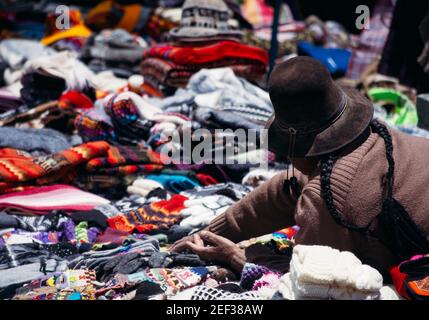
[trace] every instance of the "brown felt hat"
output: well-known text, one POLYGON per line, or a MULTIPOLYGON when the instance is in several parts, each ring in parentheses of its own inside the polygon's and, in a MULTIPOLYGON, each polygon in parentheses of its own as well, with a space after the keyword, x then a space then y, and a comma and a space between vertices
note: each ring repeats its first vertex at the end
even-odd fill
POLYGON ((315 59, 308 57, 296 57, 280 64, 275 67, 269 79, 269 94, 275 110, 274 114, 267 123, 269 148, 274 152, 292 157, 309 157, 325 155, 341 149, 355 140, 365 132, 369 125, 374 112, 372 103, 354 89, 340 86, 333 81, 327 68, 315 59))

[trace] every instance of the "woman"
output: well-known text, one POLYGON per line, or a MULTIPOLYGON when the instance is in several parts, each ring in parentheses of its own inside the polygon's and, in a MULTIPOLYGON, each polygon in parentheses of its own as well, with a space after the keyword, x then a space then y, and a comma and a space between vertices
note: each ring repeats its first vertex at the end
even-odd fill
POLYGON ((429 221, 427 211, 429 207, 429 170, 426 165, 429 157, 429 140, 410 136, 388 128, 380 122, 373 120, 373 106, 369 101, 351 89, 339 87, 333 81, 327 69, 317 61, 307 57, 297 57, 278 65, 272 73, 269 83, 269 92, 275 111, 274 115, 267 124, 270 148, 276 153, 291 158, 292 169, 278 175, 259 187, 212 222, 206 231, 183 239, 175 244, 172 249, 178 251, 189 249, 210 260, 230 263, 239 271, 246 259, 246 254, 233 243, 296 224, 301 227, 296 237, 296 243, 310 245, 324 245, 352 252, 365 263, 377 268, 383 275, 387 275, 390 266, 417 253, 429 253, 428 235, 429 231, 429 221))

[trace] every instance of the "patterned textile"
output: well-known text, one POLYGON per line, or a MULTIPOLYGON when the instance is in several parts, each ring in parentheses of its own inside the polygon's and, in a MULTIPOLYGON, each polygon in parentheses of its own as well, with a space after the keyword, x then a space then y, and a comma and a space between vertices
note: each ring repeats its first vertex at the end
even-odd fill
POLYGON ((122 215, 107 219, 111 228, 131 233, 134 230, 141 233, 150 233, 155 231, 164 230, 179 222, 181 218, 180 214, 181 210, 185 208, 184 202, 189 199, 187 197, 180 195, 174 195, 168 200, 163 200, 144 205, 140 208, 122 215))
POLYGON ((261 300, 261 297, 255 292, 232 293, 226 291, 208 287, 203 286, 199 286, 195 288, 190 300, 261 300))
POLYGON ((359 38, 357 47, 353 49, 352 55, 346 76, 352 79, 359 79, 365 68, 381 56, 389 31, 390 24, 393 14, 394 5, 392 0, 378 0, 371 14, 370 27, 368 30, 363 30, 359 38))
POLYGON ((102 140, 106 141, 111 142, 117 141, 117 135, 109 118, 105 113, 96 109, 92 109, 78 115, 75 119, 74 125, 78 132, 81 137, 86 141, 97 141, 102 140))
POLYGON ((104 141, 87 143, 49 156, 33 157, 29 154, 23 151, 7 148, 0 149, 0 192, 20 190, 18 187, 50 184, 54 182, 70 183, 76 175, 76 167, 81 164, 88 162, 90 159, 101 156, 108 151, 109 145, 104 141))
POLYGON ((139 141, 143 139, 147 139, 150 133, 150 130, 154 123, 145 119, 141 119, 135 106, 131 99, 124 100, 114 101, 116 96, 112 96, 112 98, 108 100, 104 107, 106 113, 110 118, 118 135, 126 137, 134 140, 139 141))
POLYGON ((244 59, 225 59, 201 65, 179 65, 171 61, 158 58, 146 58, 141 65, 141 72, 146 77, 149 75, 155 78, 160 83, 173 87, 185 87, 190 77, 202 68, 209 68, 209 69, 221 67, 230 67, 234 72, 238 76, 250 79, 255 79, 265 72, 265 66, 260 64, 256 64, 251 61, 244 59))
POLYGON ((108 175, 129 175, 144 172, 152 172, 162 170, 163 166, 159 154, 145 147, 133 146, 121 146, 111 146, 103 156, 91 159, 86 166, 87 172, 108 175))

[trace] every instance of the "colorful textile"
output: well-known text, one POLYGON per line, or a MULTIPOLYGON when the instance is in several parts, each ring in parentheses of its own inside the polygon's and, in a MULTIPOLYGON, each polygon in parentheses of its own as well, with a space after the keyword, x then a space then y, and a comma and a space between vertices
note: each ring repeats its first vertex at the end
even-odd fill
POLYGON ((29 213, 42 214, 46 214, 54 210, 77 211, 91 210, 97 206, 111 202, 107 200, 91 193, 85 192, 69 185, 53 185, 51 186, 37 187, 33 189, 25 191, 12 193, 0 196, 0 208, 6 208, 29 213))
POLYGON ((387 118, 382 120, 384 120, 393 125, 406 126, 417 126, 418 120, 417 110, 416 107, 410 99, 404 94, 396 90, 392 89, 377 87, 373 88, 369 89, 367 93, 371 100, 380 105, 387 104, 393 105, 394 107, 391 113, 387 114, 387 118))
POLYGON ((184 203, 188 198, 181 195, 174 195, 168 200, 163 200, 146 205, 144 205, 140 208, 134 211, 129 212, 125 214, 108 219, 109 226, 112 228, 130 233, 134 231, 134 230, 141 233, 150 233, 155 231, 166 230, 171 226, 178 223, 181 219, 180 212, 185 206, 184 203))
POLYGON ((61 95, 61 96, 58 100, 58 107, 64 109, 69 110, 73 110, 75 111, 79 109, 90 109, 94 106, 92 101, 88 96, 81 92, 72 90, 68 91, 61 95))
POLYGON ((112 95, 112 98, 107 101, 104 107, 106 113, 110 118, 114 126, 115 130, 120 135, 136 141, 146 140, 149 136, 150 130, 154 123, 145 119, 141 119, 135 105, 131 99, 114 99, 117 97, 112 95))
POLYGON ((429 300, 429 253, 424 255, 417 255, 406 261, 403 261, 398 267, 398 269, 392 269, 391 272, 392 278, 399 293, 406 298, 413 300, 429 300))
POLYGON ((299 230, 299 227, 297 226, 292 226, 294 227, 289 227, 275 232, 272 234, 274 238, 286 239, 290 239, 294 238, 294 237, 299 230))
POLYGON ((219 43, 201 47, 179 47, 170 45, 156 46, 152 47, 144 53, 144 58, 153 57, 163 59, 167 59, 179 65, 202 65, 215 62, 224 59, 245 59, 250 61, 254 61, 255 64, 261 64, 266 66, 268 62, 268 54, 263 50, 258 48, 240 44, 232 41, 220 41, 219 43))
POLYGON ((85 141, 98 141, 102 140, 106 141, 111 142, 117 141, 117 135, 114 129, 110 119, 105 113, 99 110, 95 109, 91 109, 78 115, 75 119, 74 124, 79 134, 83 139, 85 141))
POLYGON ((175 193, 179 193, 186 190, 192 189, 200 185, 198 182, 186 176, 183 176, 179 174, 174 175, 170 174, 160 174, 156 175, 149 175, 145 177, 146 179, 153 180, 160 183, 168 190, 175 193))
POLYGON ((49 14, 46 20, 46 33, 45 37, 40 42, 45 45, 50 45, 58 41, 63 40, 69 38, 88 38, 92 32, 85 25, 81 13, 77 10, 70 10, 69 15, 69 20, 70 26, 65 29, 58 29, 57 25, 58 18, 58 14, 55 13, 49 14))
POLYGON ((269 268, 251 263, 246 263, 243 268, 241 275, 240 284, 244 289, 250 290, 254 285, 255 281, 259 279, 265 274, 267 274, 271 272, 269 268))
POLYGON ((92 142, 75 147, 49 156, 33 157, 29 154, 19 150, 7 148, 0 149, 0 192, 5 192, 23 186, 45 185, 55 182, 63 182, 67 183, 72 181, 76 173, 76 167, 86 162, 95 157, 105 154, 110 146, 105 142, 99 142, 92 142))
POLYGON ((111 146, 103 157, 92 158, 86 165, 86 170, 91 173, 96 173, 106 175, 129 175, 139 173, 147 173, 161 170, 163 167, 159 154, 145 147, 133 146, 111 146))
POLYGON ((190 77, 201 69, 210 69, 222 67, 228 67, 232 69, 236 75, 248 79, 255 79, 265 72, 265 65, 256 63, 246 59, 239 59, 235 58, 229 59, 223 59, 209 63, 190 65, 180 65, 168 60, 164 60, 159 58, 146 58, 141 65, 141 72, 145 77, 150 76, 157 80, 158 82, 171 87, 185 87, 190 77))

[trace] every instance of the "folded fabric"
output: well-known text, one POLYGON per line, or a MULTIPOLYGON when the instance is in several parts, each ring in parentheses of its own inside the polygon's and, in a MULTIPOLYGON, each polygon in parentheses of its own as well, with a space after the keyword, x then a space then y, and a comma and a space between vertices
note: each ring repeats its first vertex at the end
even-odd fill
POLYGON ((5 149, 5 147, 22 150, 32 153, 50 154, 59 152, 72 147, 65 135, 55 130, 42 128, 40 129, 4 127, 0 127, 0 147, 5 149))
POLYGON ((186 87, 187 84, 192 75, 203 69, 211 69, 228 67, 238 76, 248 79, 258 79, 261 75, 265 73, 265 65, 257 63, 251 60, 246 60, 231 58, 223 59, 208 63, 193 65, 180 65, 168 60, 164 60, 157 58, 146 58, 140 65, 141 74, 146 78, 150 77, 158 83, 158 87, 162 87, 162 85, 173 87, 186 87))
MULTIPOLYGON (((62 215, 58 212, 52 212, 46 214, 42 216, 29 216, 21 215, 23 216, 13 215, 8 215, 9 218, 13 218, 16 222, 17 226, 13 228, 21 230, 33 232, 45 232, 55 230, 59 230, 62 224, 68 220, 68 218, 62 215)), ((10 227, 14 227, 11 224, 10 227)))
POLYGON ((185 89, 178 89, 175 94, 167 98, 160 102, 161 109, 171 111, 180 112, 188 116, 199 117, 195 120, 201 121, 207 125, 212 125, 218 123, 217 128, 261 128, 272 114, 273 108, 267 92, 249 82, 235 74, 233 70, 229 68, 217 68, 213 69, 203 69, 194 74, 190 79, 185 89), (193 115, 195 110, 198 115, 193 115))
POLYGON ((163 187, 170 191, 175 193, 179 193, 185 190, 192 189, 200 185, 198 182, 185 176, 175 175, 160 174, 158 175, 148 175, 144 178, 151 180, 161 183, 163 187))
POLYGON ((164 168, 159 154, 146 147, 116 145, 118 146, 110 146, 106 153, 101 157, 95 157, 88 161, 85 168, 88 172, 109 175, 129 175, 141 173, 157 172, 164 168))
POLYGON ((188 84, 187 89, 197 94, 194 101, 200 107, 210 108, 223 111, 232 112, 250 120, 264 122, 270 117, 273 110, 272 105, 267 92, 243 79, 239 77, 229 68, 216 68, 218 69, 202 70, 195 74, 190 80, 188 84))
POLYGON ((115 229, 131 233, 135 230, 141 233, 150 233, 155 231, 166 230, 173 225, 178 223, 181 220, 180 211, 185 208, 184 203, 188 198, 181 195, 174 195, 168 200, 163 200, 144 205, 140 208, 134 211, 131 211, 125 214, 108 219, 109 226, 115 229))
POLYGON ((243 117, 232 112, 221 111, 208 108, 199 107, 196 111, 194 115, 196 121, 197 121, 205 127, 212 129, 217 129, 228 128, 234 130, 238 129, 257 130, 262 128, 262 126, 256 125, 254 122, 250 121, 243 117))
POLYGON ((103 30, 92 38, 87 41, 81 53, 81 58, 92 58, 110 61, 117 61, 131 63, 137 63, 142 59, 144 50, 147 44, 141 37, 134 36, 122 29, 115 29, 113 30, 103 30))
POLYGON ((47 156, 33 157, 29 154, 23 151, 9 148, 0 149, 0 192, 4 192, 9 189, 12 190, 21 186, 32 185, 41 185, 50 184, 54 182, 71 182, 76 172, 77 166, 87 162, 92 158, 103 155, 109 150, 110 146, 105 142, 91 142, 47 156))
MULTIPOLYGON (((4 270, 0 270, 0 299, 8 298, 13 296, 16 287, 22 286, 24 284, 33 280, 43 277, 45 274, 41 270, 41 262, 37 262, 4 270)), ((47 271, 48 269, 50 273, 57 272, 65 271, 67 268, 67 261, 63 261, 59 262, 54 259, 48 259, 45 263, 47 271)))
POLYGON ((102 198, 98 196, 78 189, 68 185, 54 185, 50 186, 40 187, 25 191, 8 194, 0 196, 0 208, 5 209, 12 210, 15 212, 21 212, 39 214, 46 214, 54 210, 74 211, 91 210, 96 206, 109 203, 109 200, 102 198))
POLYGON ((180 222, 180 226, 184 227, 199 228, 203 228, 209 225, 214 218, 219 215, 226 211, 230 206, 234 204, 233 200, 225 196, 219 195, 210 196, 196 199, 187 200, 184 202, 185 206, 185 209, 181 210, 180 215, 185 218, 180 222))
POLYGON ((380 290, 383 284, 383 279, 381 275, 378 271, 367 265, 363 265, 360 260, 350 252, 345 251, 341 252, 338 250, 323 246, 310 246, 298 245, 294 247, 292 258, 290 264, 290 272, 282 277, 283 294, 285 298, 290 299, 308 298, 319 299, 378 299, 380 296, 380 290))
POLYGON ((134 181, 132 185, 127 187, 127 192, 130 194, 140 195, 144 197, 148 195, 150 191, 154 190, 158 188, 163 188, 163 185, 160 183, 150 179, 138 179, 134 181))
POLYGON ((197 187, 193 189, 182 192, 181 194, 192 199, 196 199, 214 195, 222 195, 227 197, 235 201, 237 201, 241 199, 249 193, 253 189, 238 183, 228 182, 230 183, 223 183, 217 184, 201 187, 197 187))
POLYGON ((258 48, 245 45, 232 41, 221 41, 214 44, 201 47, 177 47, 169 45, 165 45, 152 47, 144 53, 144 57, 155 57, 170 60, 180 65, 195 65, 213 62, 227 58, 232 58, 253 60, 266 66, 268 62, 268 54, 263 50, 258 48))

